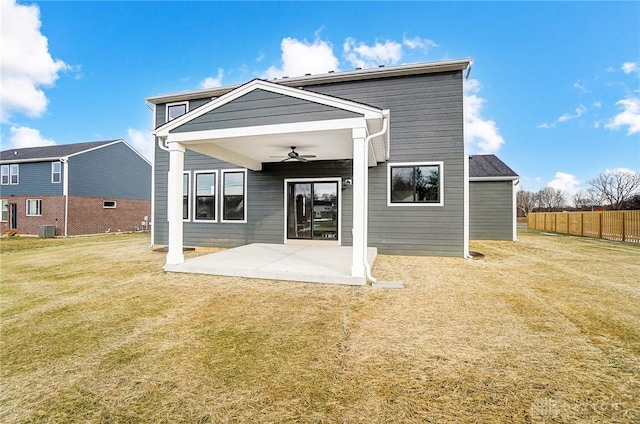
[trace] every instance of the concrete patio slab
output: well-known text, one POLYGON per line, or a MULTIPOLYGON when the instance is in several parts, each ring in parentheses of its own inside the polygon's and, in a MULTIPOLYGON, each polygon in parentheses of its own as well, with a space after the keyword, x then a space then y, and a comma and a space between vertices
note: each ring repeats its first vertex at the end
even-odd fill
MULTIPOLYGON (((352 248, 348 246, 324 246, 271 244, 256 243, 187 259, 184 263, 176 265, 165 265, 164 271, 176 272, 279 280, 352 285, 365 285, 367 280, 363 277, 351 277, 352 248)), ((367 251, 369 262, 372 266, 377 255, 377 249, 370 247, 367 251)))

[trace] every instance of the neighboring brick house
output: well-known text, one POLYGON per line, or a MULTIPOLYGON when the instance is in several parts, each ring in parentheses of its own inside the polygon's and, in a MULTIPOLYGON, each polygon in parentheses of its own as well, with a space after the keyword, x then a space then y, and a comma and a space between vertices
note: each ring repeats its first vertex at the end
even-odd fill
POLYGON ((55 235, 60 236, 100 233, 144 229, 143 221, 149 222, 151 214, 151 164, 123 140, 102 141, 7 150, 0 152, 0 226, 1 230, 14 229, 20 234, 38 234, 41 226, 55 226, 55 235))

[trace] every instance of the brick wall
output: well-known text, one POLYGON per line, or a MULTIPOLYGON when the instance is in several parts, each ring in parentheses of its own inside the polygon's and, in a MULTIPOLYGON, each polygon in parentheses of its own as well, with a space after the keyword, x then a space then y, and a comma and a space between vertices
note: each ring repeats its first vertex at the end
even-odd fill
POLYGON ((71 196, 69 197, 68 230, 68 235, 91 234, 95 234, 104 233, 109 230, 112 232, 123 231, 133 231, 136 227, 140 227, 146 215, 150 220, 151 214, 151 202, 148 200, 71 196), (116 208, 104 208, 103 201, 116 201, 116 208))
MULTIPOLYGON (((9 204, 14 203, 17 205, 17 230, 19 234, 25 234, 38 235, 38 229, 40 225, 56 225, 56 235, 64 235, 64 196, 11 196, 9 197, 3 197, 9 204), (41 199, 41 216, 26 216, 26 199, 41 199)), ((11 219, 9 212, 7 222, 0 222, 0 227, 2 231, 9 229, 11 219)))

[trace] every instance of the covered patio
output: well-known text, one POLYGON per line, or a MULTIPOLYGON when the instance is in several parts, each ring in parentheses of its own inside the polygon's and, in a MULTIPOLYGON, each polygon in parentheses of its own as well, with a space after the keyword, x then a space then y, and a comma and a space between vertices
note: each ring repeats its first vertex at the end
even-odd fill
MULTIPOLYGON (((367 238, 368 212, 368 168, 389 159, 389 111, 346 100, 259 80, 255 80, 170 121, 153 132, 161 149, 169 152, 168 193, 168 253, 164 270, 175 272, 190 272, 286 280, 351 284, 365 284, 368 278, 373 281, 370 272, 376 249, 369 249, 367 238), (305 152, 312 152, 312 160, 352 160, 352 217, 353 227, 344 229, 351 233, 351 246, 344 246, 338 235, 338 245, 326 246, 319 240, 312 240, 303 246, 287 237, 286 220, 283 229, 283 245, 265 244, 251 244, 227 251, 185 261, 182 251, 184 234, 183 225, 182 183, 185 152, 189 150, 236 165, 255 172, 262 172, 264 163, 280 161, 285 146, 297 146, 305 152)), ((306 175, 290 175, 296 180, 306 175)))
MULTIPOLYGON (((165 264, 165 271, 201 274, 305 282, 351 285, 366 285, 366 278, 362 276, 353 276, 351 271, 352 261, 352 248, 348 246, 319 246, 287 244, 272 244, 254 243, 235 248, 191 258, 179 264, 165 264)), ((368 247, 367 252, 367 257, 369 264, 373 265, 377 254, 377 248, 368 247)))

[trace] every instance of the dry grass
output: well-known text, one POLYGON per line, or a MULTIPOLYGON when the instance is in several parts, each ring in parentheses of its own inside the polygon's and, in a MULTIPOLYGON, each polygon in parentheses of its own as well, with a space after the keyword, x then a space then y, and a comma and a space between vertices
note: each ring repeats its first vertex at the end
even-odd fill
POLYGON ((406 290, 360 288, 164 273, 161 269, 165 254, 150 252, 142 235, 115 235, 58 240, 8 239, 1 240, 1 353, 0 421, 8 423, 45 422, 325 423, 454 422, 639 422, 640 410, 640 246, 570 237, 523 233, 519 243, 477 242, 471 247, 487 256, 476 261, 448 258, 379 256, 373 271, 379 278, 405 281, 406 290))

